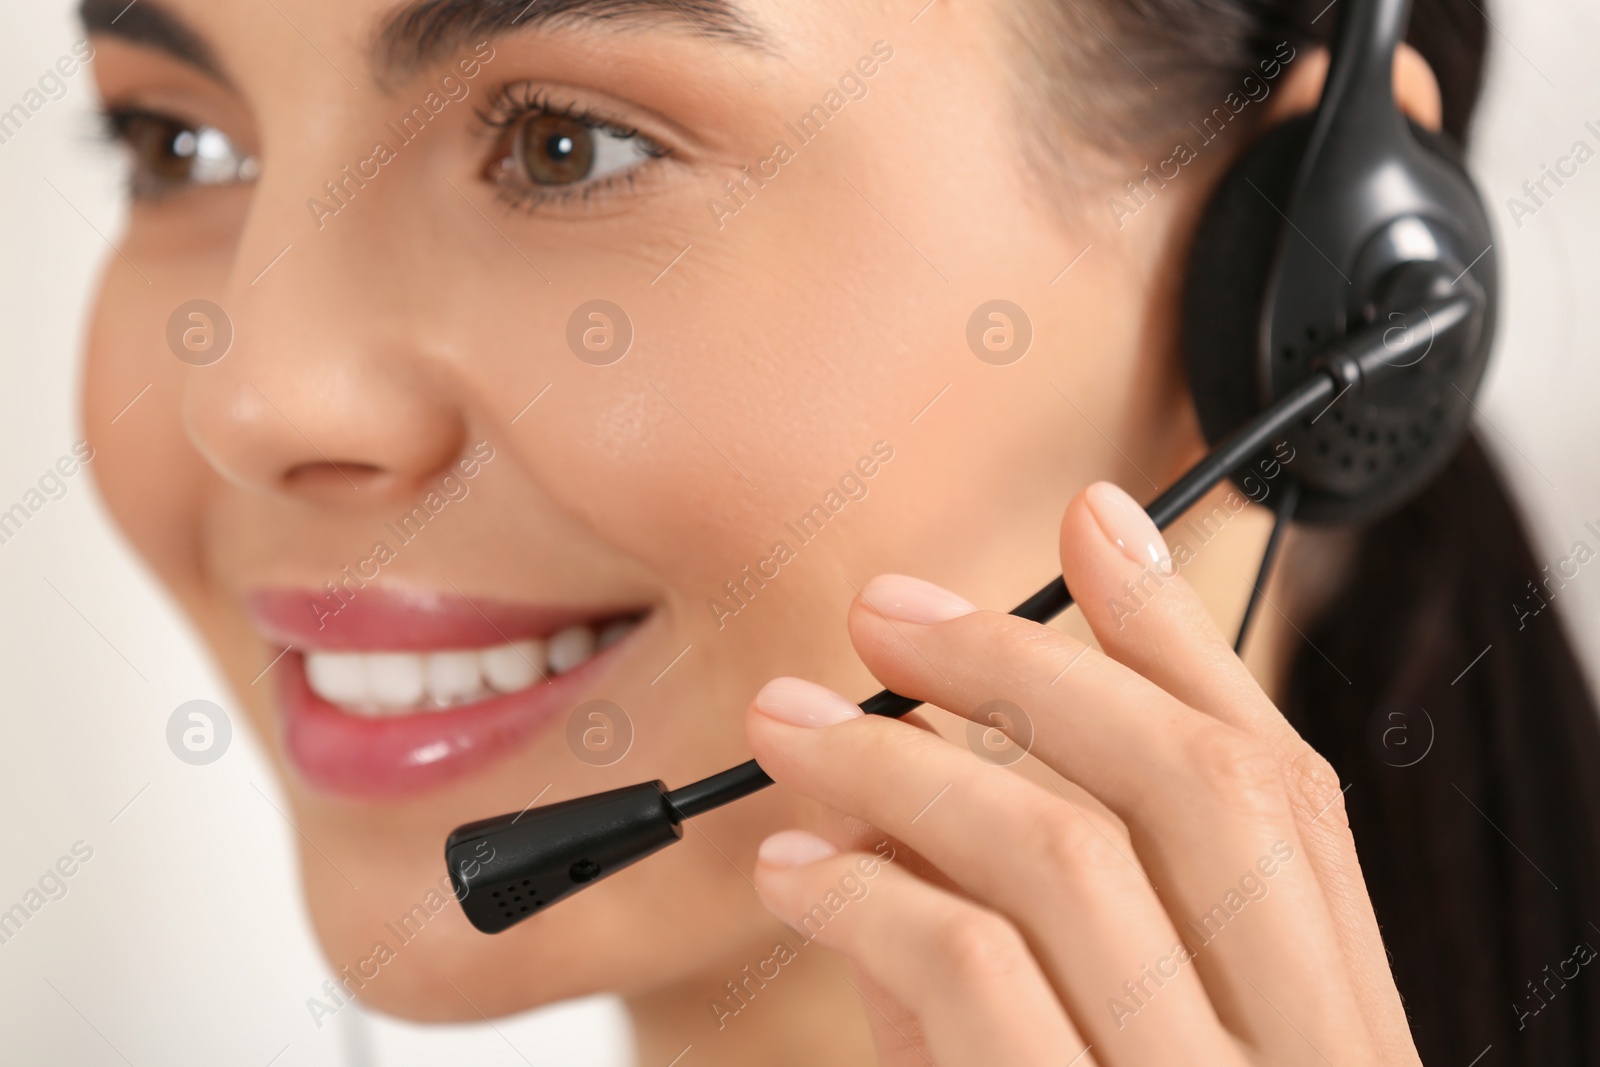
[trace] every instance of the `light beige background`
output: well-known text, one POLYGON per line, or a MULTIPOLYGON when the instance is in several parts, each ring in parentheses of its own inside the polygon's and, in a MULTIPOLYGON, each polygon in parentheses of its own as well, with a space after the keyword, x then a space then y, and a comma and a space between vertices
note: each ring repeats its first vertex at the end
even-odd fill
MULTIPOLYGON (((184 625, 106 522, 87 480, 81 475, 0 551, 0 911, 14 903, 78 839, 95 855, 15 938, 0 947, 0 1061, 19 1064, 260 1065, 558 1064, 575 1067, 628 1064, 626 1023, 616 1003, 603 997, 488 1026, 428 1029, 405 1026, 348 1008, 317 1029, 305 1005, 329 975, 310 939, 293 882, 289 826, 267 767, 245 735, 215 766, 187 767, 167 751, 163 728, 174 707, 194 697, 232 704, 184 625)), ((1599 1, 1513 3, 1493 6, 1495 63, 1478 130, 1475 166, 1494 208, 1510 298, 1496 364, 1481 409, 1487 433, 1537 526, 1542 563, 1567 555, 1588 520, 1600 527, 1600 359, 1593 322, 1600 300, 1600 160, 1593 161, 1535 216, 1513 225, 1505 200, 1583 136, 1585 120, 1600 126, 1599 1)), ((121 217, 115 157, 93 142, 90 80, 81 74, 0 151, 0 509, 11 506, 77 438, 74 394, 86 294, 121 217)), ((77 38, 68 5, 60 0, 7 0, 0 36, 0 109, 10 106, 77 38)), ((1600 667, 1600 572, 1590 568, 1562 599, 1593 673, 1600 667)))

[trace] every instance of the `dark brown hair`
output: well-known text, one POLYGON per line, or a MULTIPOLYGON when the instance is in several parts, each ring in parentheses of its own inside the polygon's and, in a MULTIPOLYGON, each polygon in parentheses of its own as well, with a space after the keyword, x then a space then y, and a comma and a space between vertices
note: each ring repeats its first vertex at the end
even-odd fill
MULTIPOLYGON (((1199 116, 1184 112, 1198 101, 1220 101, 1284 41, 1300 47, 1326 42, 1336 20, 1336 4, 1321 0, 1104 0, 1081 4, 1074 0, 1033 0, 1012 9, 1012 41, 1021 46, 1021 60, 1011 71, 1029 111, 1064 120, 1088 142, 1111 149, 1168 146, 1171 135, 1199 116)), ((1428 60, 1439 82, 1444 107, 1443 128, 1462 144, 1481 87, 1486 49, 1487 23, 1478 0, 1416 0, 1407 41, 1428 60)))
MULTIPOLYGON (((1600 975, 1586 973, 1600 943, 1600 718, 1554 606, 1531 613, 1552 591, 1499 472, 1474 436, 1431 487, 1401 510, 1343 538, 1338 584, 1301 626, 1306 634, 1289 670, 1284 713, 1337 770, 1368 886, 1423 1062, 1473 1064, 1492 1044, 1492 1064, 1600 1063, 1600 975)), ((1302 47, 1323 43, 1336 18, 1323 0, 1036 0, 1022 8, 1024 59, 1013 76, 1061 119, 1110 150, 1161 145, 1192 116, 1178 113, 1192 101, 1220 99, 1283 40, 1302 47)), ((1408 40, 1431 65, 1440 83, 1446 133, 1464 145, 1482 81, 1486 47, 1485 0, 1416 0, 1408 40)), ((1286 554, 1285 568, 1326 568, 1328 539, 1311 537, 1286 554)))

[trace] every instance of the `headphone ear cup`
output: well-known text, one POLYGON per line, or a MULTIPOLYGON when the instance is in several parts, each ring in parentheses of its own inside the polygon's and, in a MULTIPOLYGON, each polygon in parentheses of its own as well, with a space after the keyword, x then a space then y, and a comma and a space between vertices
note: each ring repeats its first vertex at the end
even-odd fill
MULTIPOLYGON (((1476 183, 1468 169, 1462 146, 1450 135, 1440 131, 1436 131, 1408 120, 1407 125, 1415 140, 1450 167, 1464 186, 1476 190, 1476 183)), ((1486 232, 1481 236, 1487 241, 1492 240, 1492 234, 1486 232)))
POLYGON ((1315 372, 1318 345, 1335 341, 1351 330, 1393 320, 1394 306, 1413 307, 1465 285, 1478 287, 1484 295, 1481 317, 1471 332, 1428 352, 1414 373, 1349 399, 1344 406, 1284 430, 1302 492, 1296 511, 1298 521, 1335 523, 1361 521, 1398 506, 1432 480, 1453 455, 1467 431, 1473 403, 1491 352, 1498 307, 1498 269, 1491 222, 1454 141, 1410 123, 1411 146, 1390 164, 1408 173, 1407 197, 1389 198, 1368 171, 1356 173, 1348 191, 1319 170, 1322 192, 1295 191, 1316 119, 1308 113, 1266 132, 1223 177, 1203 212, 1191 245, 1181 311, 1184 362, 1199 421, 1208 444, 1215 447, 1289 388, 1315 372), (1319 231, 1320 248, 1306 233, 1319 231))
POLYGON ((1266 402, 1259 365, 1259 349, 1266 292, 1285 218, 1280 212, 1287 201, 1310 135, 1314 116, 1307 113, 1274 127, 1252 145, 1224 176, 1205 208, 1191 245, 1181 311, 1181 342, 1191 391, 1205 438, 1213 446, 1258 413, 1266 402))

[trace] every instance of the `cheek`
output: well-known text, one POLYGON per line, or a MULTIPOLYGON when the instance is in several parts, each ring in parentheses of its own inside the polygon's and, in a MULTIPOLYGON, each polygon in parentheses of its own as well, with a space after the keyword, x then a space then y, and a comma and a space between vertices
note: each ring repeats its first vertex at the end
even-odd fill
POLYGON ((222 188, 186 199, 182 205, 134 204, 119 255, 108 258, 93 308, 85 355, 82 404, 85 435, 97 453, 90 467, 111 513, 138 551, 183 597, 198 578, 199 525, 209 487, 217 484, 184 429, 182 394, 192 375, 206 373, 181 361, 167 345, 168 323, 180 305, 199 298, 226 303, 225 285, 250 194, 248 188, 222 188))
POLYGON ((191 297, 191 289, 184 279, 158 269, 148 260, 139 264, 153 283, 147 283, 115 256, 107 264, 93 309, 85 354, 82 400, 84 435, 96 452, 88 467, 114 520, 141 554, 181 596, 192 591, 198 579, 198 527, 210 474, 182 428, 181 403, 186 374, 194 373, 165 347, 166 322, 173 309, 191 297))
POLYGON ((952 543, 980 545, 1017 499, 1050 504, 1036 524, 1044 545, 1055 529, 1056 496, 1038 491, 1068 473, 1087 478, 1115 454, 1051 386, 1055 380, 1111 434, 1128 437, 1118 418, 1140 365, 1126 355, 1138 347, 1132 280, 1115 260, 1053 289, 1049 283, 1083 246, 1075 237, 1011 245, 1002 259, 991 239, 901 190, 902 211, 920 208, 921 238, 950 262, 992 264, 944 280, 868 208, 842 212, 832 187, 811 190, 797 174, 782 200, 759 201, 717 240, 699 244, 655 290, 639 286, 616 296, 628 309, 635 340, 627 356, 607 367, 589 367, 556 343, 536 353, 532 369, 517 371, 519 394, 498 403, 512 413, 548 383, 551 392, 519 421, 512 447, 531 477, 563 509, 663 577, 697 608, 781 541, 800 549, 791 527, 883 440, 896 452, 866 484, 868 496, 840 511, 849 533, 800 550, 805 558, 883 559, 890 544, 901 566, 947 554, 952 543), (997 292, 1013 294, 1032 316, 1033 345, 1022 361, 1003 367, 984 362, 969 348, 968 319, 997 292))
MULTIPOLYGON (((893 350, 928 352, 915 338, 892 338, 893 324, 830 299, 841 279, 818 274, 817 292, 806 293, 793 276, 729 278, 718 269, 725 254, 713 248, 699 264, 683 264, 685 289, 677 295, 623 293, 635 334, 634 348, 621 361, 606 367, 586 366, 557 344, 536 355, 537 372, 518 374, 528 398, 548 384, 550 393, 517 422, 510 446, 519 463, 558 507, 684 591, 705 597, 742 565, 768 553, 785 532, 783 523, 811 506, 903 419, 906 401, 926 390, 927 359, 904 359, 893 350)), ((785 264, 799 274, 805 265, 785 264)))

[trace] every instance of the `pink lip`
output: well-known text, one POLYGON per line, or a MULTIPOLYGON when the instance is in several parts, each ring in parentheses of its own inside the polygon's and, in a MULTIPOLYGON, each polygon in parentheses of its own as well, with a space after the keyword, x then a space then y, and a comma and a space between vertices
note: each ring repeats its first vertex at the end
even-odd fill
POLYGON ((353 651, 401 650, 418 651, 484 647, 530 637, 543 637, 567 625, 634 613, 637 609, 610 611, 533 608, 471 598, 366 588, 320 625, 312 605, 330 606, 326 598, 303 590, 264 590, 247 597, 248 610, 262 634, 292 649, 277 666, 287 752, 302 777, 316 789, 357 799, 391 799, 418 794, 458 779, 505 756, 548 726, 609 668, 628 639, 603 650, 578 667, 520 692, 494 697, 456 710, 371 718, 349 714, 317 696, 308 686, 301 649, 353 651))
POLYGON ((315 591, 296 589, 265 589, 248 595, 246 608, 262 635, 281 644, 321 651, 423 651, 487 647, 521 639, 545 637, 566 626, 637 612, 636 606, 582 609, 543 607, 420 591, 369 587, 353 593, 345 592, 343 601, 315 591))

